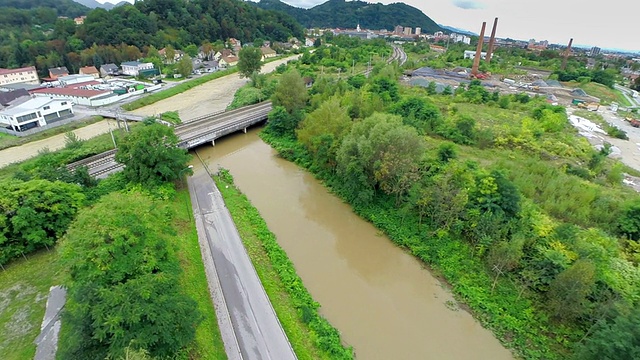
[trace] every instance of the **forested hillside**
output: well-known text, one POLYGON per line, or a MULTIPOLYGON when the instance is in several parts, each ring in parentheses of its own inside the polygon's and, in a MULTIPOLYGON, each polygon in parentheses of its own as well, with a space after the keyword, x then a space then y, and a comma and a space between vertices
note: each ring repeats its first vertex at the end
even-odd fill
POLYGON ((291 17, 282 13, 260 9, 238 0, 138 0, 135 5, 120 6, 108 11, 100 8, 91 10, 79 4, 68 1, 80 10, 72 12, 63 6, 68 0, 48 0, 44 1, 28 0, 0 0, 2 4, 11 4, 17 7, 4 9, 0 17, 0 67, 17 67, 35 64, 43 74, 46 68, 64 65, 73 68, 86 65, 99 65, 108 58, 113 62, 132 60, 130 55, 137 55, 151 45, 160 48, 170 45, 180 50, 190 44, 199 45, 206 41, 213 42, 233 37, 245 42, 258 38, 276 41, 285 41, 292 36, 303 37, 303 28, 291 17), (82 25, 76 26, 71 17, 87 13, 87 17, 82 25), (56 2, 56 6, 38 8, 34 6, 56 2), (115 56, 115 47, 122 49, 115 56), (71 19, 59 19, 62 14, 71 19), (129 53, 123 50, 128 47, 129 53))
POLYGON ((64 16, 72 18, 84 15, 91 10, 87 7, 82 5, 71 0, 0 0, 0 28, 3 29, 14 26, 53 24, 56 20, 57 16, 64 16))
POLYGON ((396 25, 400 25, 414 28, 421 27, 424 32, 433 32, 442 30, 434 21, 418 9, 403 3, 397 3, 385 5, 379 3, 375 4, 359 1, 331 0, 306 10, 288 5, 278 0, 262 0, 255 5, 265 9, 285 12, 293 17, 304 26, 308 28, 320 27, 341 28, 355 28, 358 22, 362 28, 379 30, 384 29, 392 30, 396 25))

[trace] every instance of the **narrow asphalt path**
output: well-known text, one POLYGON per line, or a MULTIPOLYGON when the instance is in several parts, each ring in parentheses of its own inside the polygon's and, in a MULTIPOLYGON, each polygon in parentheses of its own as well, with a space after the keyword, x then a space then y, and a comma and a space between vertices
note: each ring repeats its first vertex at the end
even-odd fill
POLYGON ((194 169, 194 175, 188 179, 189 190, 192 200, 195 220, 208 279, 211 293, 226 350, 230 359, 257 360, 261 359, 282 360, 297 359, 244 247, 234 223, 218 189, 206 169, 197 165, 194 169))

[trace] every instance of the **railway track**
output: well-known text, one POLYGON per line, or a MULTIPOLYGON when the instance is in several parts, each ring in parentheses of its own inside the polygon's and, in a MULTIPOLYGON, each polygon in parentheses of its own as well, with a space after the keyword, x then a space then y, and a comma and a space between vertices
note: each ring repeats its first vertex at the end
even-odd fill
POLYGON ((210 115, 190 121, 175 127, 175 132, 178 137, 182 139, 187 134, 192 134, 200 132, 209 128, 213 125, 232 120, 245 116, 259 110, 268 109, 267 113, 271 110, 272 106, 271 102, 267 101, 253 105, 216 114, 217 115, 210 115))

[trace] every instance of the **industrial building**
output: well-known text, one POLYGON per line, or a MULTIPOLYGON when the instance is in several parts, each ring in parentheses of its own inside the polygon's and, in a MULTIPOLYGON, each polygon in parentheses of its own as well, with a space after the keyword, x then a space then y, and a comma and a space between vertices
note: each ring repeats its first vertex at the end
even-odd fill
POLYGON ((54 99, 42 97, 24 98, 25 101, 20 101, 22 98, 14 100, 14 104, 0 110, 0 123, 14 131, 23 131, 34 127, 43 126, 55 121, 68 117, 73 116, 72 102, 66 99, 54 99))

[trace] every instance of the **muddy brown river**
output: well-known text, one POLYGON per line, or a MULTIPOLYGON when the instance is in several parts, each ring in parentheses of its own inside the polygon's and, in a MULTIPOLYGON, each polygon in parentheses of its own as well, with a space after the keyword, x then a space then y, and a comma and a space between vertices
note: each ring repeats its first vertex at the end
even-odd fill
POLYGON ((425 359, 442 360, 484 359, 491 360, 514 359, 511 355, 488 330, 484 328, 465 311, 454 309, 452 296, 417 260, 396 246, 385 236, 352 212, 351 208, 329 192, 311 175, 294 164, 277 157, 274 151, 257 136, 259 130, 255 129, 245 134, 237 134, 217 140, 215 147, 204 146, 196 150, 213 171, 219 166, 229 169, 239 187, 249 198, 262 215, 295 266, 299 275, 315 300, 321 304, 321 312, 341 333, 345 342, 354 347, 358 359, 407 360, 425 359))

